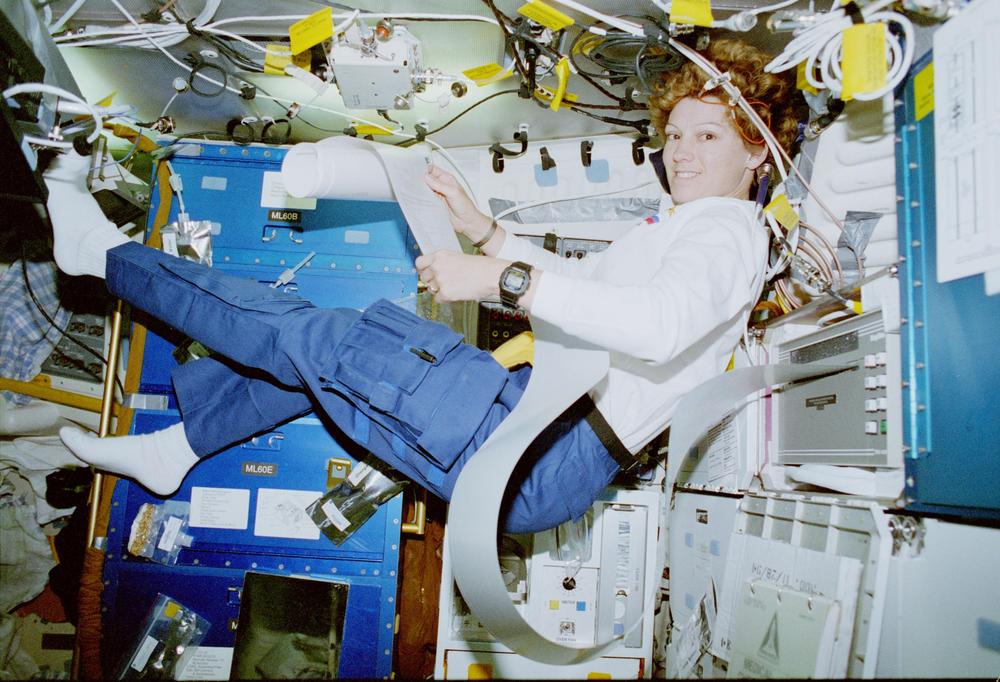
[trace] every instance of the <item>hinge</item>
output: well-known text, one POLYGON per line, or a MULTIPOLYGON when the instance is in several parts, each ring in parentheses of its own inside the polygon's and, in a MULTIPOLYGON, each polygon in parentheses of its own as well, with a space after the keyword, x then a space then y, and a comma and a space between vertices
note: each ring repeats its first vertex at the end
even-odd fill
POLYGON ((913 557, 919 556, 922 551, 924 545, 925 527, 922 519, 909 516, 894 515, 890 517, 888 524, 893 541, 892 556, 899 556, 903 547, 907 548, 906 556, 913 557))

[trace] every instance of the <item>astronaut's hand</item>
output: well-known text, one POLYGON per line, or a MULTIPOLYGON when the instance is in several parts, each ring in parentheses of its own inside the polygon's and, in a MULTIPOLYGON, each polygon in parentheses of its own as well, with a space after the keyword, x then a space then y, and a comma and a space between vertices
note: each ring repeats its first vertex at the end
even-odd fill
POLYGON ((421 280, 439 303, 469 300, 479 300, 499 296, 499 278, 509 261, 483 256, 477 256, 443 250, 418 257, 415 264, 421 280))
POLYGON ((453 175, 435 166, 430 165, 423 179, 429 188, 442 199, 448 211, 451 226, 458 233, 464 235, 474 242, 478 241, 487 234, 492 222, 490 218, 479 211, 473 202, 461 187, 453 175))

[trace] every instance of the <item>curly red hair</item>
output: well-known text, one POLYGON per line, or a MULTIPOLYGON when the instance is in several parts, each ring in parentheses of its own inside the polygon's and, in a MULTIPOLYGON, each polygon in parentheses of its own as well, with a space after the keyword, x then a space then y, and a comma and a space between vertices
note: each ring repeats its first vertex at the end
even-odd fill
MULTIPOLYGON (((703 55, 722 73, 729 72, 731 81, 769 126, 782 147, 789 151, 798 134, 798 123, 804 118, 805 102, 796 87, 794 72, 775 74, 765 73, 764 67, 772 57, 759 48, 735 39, 712 40, 703 55)), ((652 122, 662 137, 670 113, 680 100, 689 97, 697 98, 711 95, 728 104, 728 97, 720 87, 706 92, 702 90, 709 77, 696 65, 688 60, 679 70, 665 73, 649 100, 649 109, 652 122)), ((737 130, 749 143, 760 143, 761 134, 740 107, 735 107, 733 121, 737 130)))

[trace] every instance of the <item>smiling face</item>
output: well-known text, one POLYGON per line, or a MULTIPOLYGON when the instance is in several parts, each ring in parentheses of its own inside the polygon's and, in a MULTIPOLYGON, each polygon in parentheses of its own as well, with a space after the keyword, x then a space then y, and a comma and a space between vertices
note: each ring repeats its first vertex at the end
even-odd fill
POLYGON ((673 202, 679 204, 706 197, 723 197, 748 198, 754 171, 766 157, 765 147, 748 145, 731 122, 729 107, 718 100, 712 99, 708 101, 688 97, 679 101, 672 111, 665 126, 664 162, 673 202))

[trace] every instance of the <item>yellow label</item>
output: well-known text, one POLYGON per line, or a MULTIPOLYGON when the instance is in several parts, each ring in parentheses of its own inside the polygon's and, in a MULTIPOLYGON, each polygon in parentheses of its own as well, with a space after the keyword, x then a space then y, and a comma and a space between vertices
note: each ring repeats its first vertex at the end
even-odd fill
POLYGON ((95 106, 102 107, 108 107, 112 105, 113 99, 117 93, 117 91, 114 91, 108 95, 104 98, 98 101, 95 106))
POLYGON ((765 209, 769 213, 784 227, 789 231, 798 225, 799 217, 791 206, 786 195, 780 193, 769 203, 765 209))
POLYGON ((556 66, 556 72, 558 79, 558 84, 557 89, 550 104, 551 111, 557 111, 561 104, 563 99, 566 94, 566 89, 570 72, 569 62, 567 58, 563 57, 556 66))
MULTIPOLYGON (((536 86, 536 94, 546 103, 551 102, 555 96, 555 93, 549 88, 542 86, 536 86)), ((572 103, 576 102, 579 98, 575 93, 565 92, 562 97, 561 104, 562 107, 567 107, 572 103)))
POLYGON ((392 131, 383 129, 373 125, 361 124, 352 125, 358 136, 373 135, 381 135, 386 136, 394 134, 392 131))
POLYGON ((818 89, 811 85, 806 78, 806 67, 807 61, 805 60, 798 64, 797 69, 797 81, 796 85, 798 89, 814 94, 819 93, 818 89))
POLYGON ((560 602, 557 600, 550 600, 549 603, 549 609, 552 610, 558 610, 559 608, 560 602))
POLYGON ((687 24, 707 27, 711 27, 714 19, 712 13, 710 0, 673 0, 671 7, 669 19, 671 23, 678 24, 687 24))
POLYGON ((174 618, 180 610, 180 605, 172 601, 168 601, 164 608, 163 612, 165 617, 170 618, 174 618))
POLYGON ((614 679, 610 673, 602 672, 589 672, 587 675, 587 679, 614 679))
POLYGON ((885 33, 886 25, 882 23, 866 24, 851 25, 843 31, 841 65, 843 74, 841 100, 851 100, 855 94, 872 92, 885 86, 887 81, 887 64, 885 54, 885 33))
POLYGON ((332 7, 326 7, 293 24, 289 28, 289 33, 291 45, 291 51, 296 54, 303 52, 316 45, 332 37, 333 30, 332 7))
POLYGON ((284 68, 291 63, 302 69, 309 70, 311 63, 310 53, 306 51, 292 55, 290 45, 286 44, 271 43, 266 45, 266 49, 264 65, 264 72, 267 74, 278 75, 284 75, 284 68))
POLYGON ((481 87, 488 84, 502 80, 512 75, 512 71, 494 63, 490 63, 466 70, 462 72, 466 77, 475 82, 477 86, 481 87))
POLYGON ((914 78, 915 120, 919 121, 934 110, 934 82, 933 61, 918 73, 914 78))
POLYGON ((549 6, 540 0, 529 0, 531 1, 518 8, 518 13, 552 30, 557 31, 574 24, 574 22, 572 18, 549 6))
POLYGON ((467 672, 467 679, 471 680, 480 679, 493 679, 493 667, 491 664, 479 663, 473 663, 468 665, 467 672))

